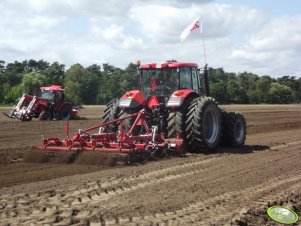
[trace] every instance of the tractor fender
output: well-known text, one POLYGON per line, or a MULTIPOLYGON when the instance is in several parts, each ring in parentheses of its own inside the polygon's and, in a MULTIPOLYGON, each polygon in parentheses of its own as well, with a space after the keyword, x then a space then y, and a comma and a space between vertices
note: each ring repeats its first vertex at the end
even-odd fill
POLYGON ((60 104, 57 111, 60 112, 63 108, 64 106, 69 105, 70 105, 72 108, 73 104, 72 102, 62 102, 64 103, 60 104))
POLYGON ((119 107, 123 109, 128 108, 132 109, 137 108, 143 105, 145 105, 146 101, 145 97, 144 96, 140 90, 132 90, 134 91, 129 91, 124 94, 120 99, 118 105, 119 103, 119 107))
POLYGON ((167 103, 167 107, 172 108, 176 108, 181 106, 186 98, 191 97, 198 97, 199 95, 194 91, 190 89, 184 89, 182 90, 178 90, 173 93, 169 99, 167 103))

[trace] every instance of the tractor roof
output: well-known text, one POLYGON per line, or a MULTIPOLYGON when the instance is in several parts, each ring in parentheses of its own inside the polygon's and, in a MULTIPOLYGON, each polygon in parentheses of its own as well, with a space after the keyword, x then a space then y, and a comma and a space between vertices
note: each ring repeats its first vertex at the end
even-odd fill
POLYGON ((187 67, 192 67, 196 68, 199 66, 195 63, 191 63, 177 62, 167 62, 160 64, 154 63, 148 64, 144 64, 139 67, 142 69, 148 69, 165 68, 170 68, 187 67))
POLYGON ((52 85, 48 87, 43 87, 39 88, 42 90, 40 91, 58 91, 63 92, 66 90, 64 89, 60 86, 56 85, 52 85))

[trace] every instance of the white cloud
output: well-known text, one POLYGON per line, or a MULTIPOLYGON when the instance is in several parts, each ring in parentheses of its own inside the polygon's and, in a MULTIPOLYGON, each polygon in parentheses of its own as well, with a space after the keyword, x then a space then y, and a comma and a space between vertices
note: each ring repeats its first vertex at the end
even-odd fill
POLYGON ((301 48, 301 16, 284 16, 279 18, 274 19, 262 27, 261 31, 249 37, 244 45, 237 49, 233 49, 231 56, 233 60, 235 60, 246 66, 248 70, 252 70, 252 67, 261 67, 260 72, 268 71, 273 73, 275 75, 282 75, 288 73, 301 72, 301 64, 300 66, 301 58, 300 54, 301 48))
POLYGON ((29 28, 38 29, 43 29, 41 30, 48 29, 55 27, 60 22, 64 19, 62 18, 56 18, 45 16, 40 15, 36 15, 34 16, 29 18, 28 21, 29 28))
MULTIPOLYGON (((123 32, 123 27, 115 25, 116 24, 114 24, 110 25, 110 26, 106 28, 101 32, 103 36, 107 39, 111 39, 120 38, 122 36, 123 32)), ((99 30, 98 31, 99 33, 99 30)))
POLYGON ((1 15, 0 26, 0 46, 1 58, 7 62, 29 59, 41 59, 60 62, 69 65, 76 63, 80 63, 86 66, 96 63, 100 64, 106 62, 122 67, 126 67, 128 63, 140 59, 144 62, 158 62, 173 59, 197 62, 202 65, 204 62, 202 40, 200 34, 194 33, 182 43, 179 40, 179 36, 183 29, 187 26, 198 16, 202 16, 208 63, 214 67, 223 67, 228 71, 238 72, 246 70, 255 73, 277 75, 291 73, 300 73, 301 69, 299 65, 300 59, 299 53, 301 49, 301 16, 280 16, 276 18, 269 18, 263 10, 240 6, 221 4, 211 0, 191 0, 187 1, 175 0, 137 0, 121 1, 117 0, 103 1, 89 0, 85 1, 77 0, 2 0, 0 4, 1 15))
POLYGON ((263 16, 258 10, 250 9, 242 7, 232 7, 228 5, 221 5, 213 2, 212 4, 198 5, 193 4, 185 8, 181 8, 169 5, 156 5, 138 4, 133 7, 130 13, 130 17, 138 22, 141 28, 149 38, 158 42, 166 42, 179 40, 179 36, 180 32, 194 20, 197 16, 202 16, 203 26, 206 37, 222 37, 238 31, 244 30, 255 29, 262 20, 263 16))

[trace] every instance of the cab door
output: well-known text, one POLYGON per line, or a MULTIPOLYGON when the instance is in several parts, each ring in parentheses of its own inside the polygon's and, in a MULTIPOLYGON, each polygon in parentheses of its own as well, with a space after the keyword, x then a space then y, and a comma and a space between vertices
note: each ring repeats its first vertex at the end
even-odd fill
POLYGON ((197 68, 191 68, 192 72, 192 88, 196 93, 200 93, 199 80, 198 72, 197 68))
POLYGON ((193 89, 192 82, 192 78, 191 73, 192 75, 191 67, 180 67, 179 70, 180 74, 179 72, 180 89, 193 89))

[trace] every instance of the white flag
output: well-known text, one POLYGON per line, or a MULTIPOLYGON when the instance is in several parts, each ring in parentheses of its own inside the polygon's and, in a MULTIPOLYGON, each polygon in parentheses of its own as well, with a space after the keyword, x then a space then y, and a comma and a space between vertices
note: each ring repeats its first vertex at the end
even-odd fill
POLYGON ((202 25, 200 21, 201 17, 199 17, 195 19, 192 24, 191 23, 188 27, 187 26, 181 34, 180 37, 181 41, 182 41, 188 37, 190 33, 198 29, 199 29, 200 33, 202 32, 202 25))

